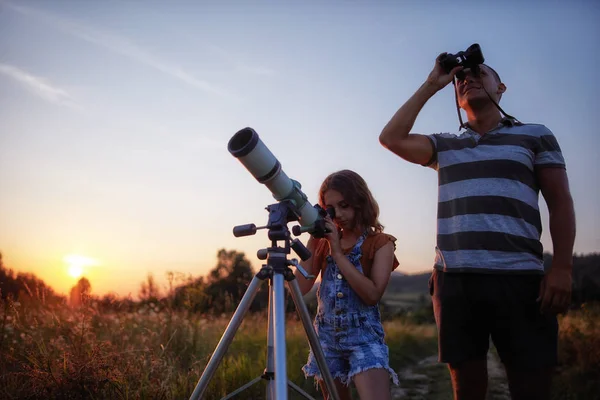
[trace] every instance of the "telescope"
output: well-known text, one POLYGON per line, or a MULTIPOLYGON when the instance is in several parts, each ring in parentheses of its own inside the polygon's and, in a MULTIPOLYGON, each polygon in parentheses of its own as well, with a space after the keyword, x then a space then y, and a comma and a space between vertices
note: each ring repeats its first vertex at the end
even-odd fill
MULTIPOLYGON (((264 184, 270 191, 275 199, 280 202, 285 201, 291 204, 295 219, 299 220, 300 226, 294 226, 292 232, 297 236, 307 231, 316 238, 321 238, 329 231, 325 228, 324 219, 328 213, 333 219, 335 215, 334 210, 331 206, 326 210, 317 204, 313 206, 301 189, 301 184, 297 181, 289 178, 282 168, 281 164, 273 154, 264 144, 255 130, 247 126, 234 134, 228 143, 228 149, 231 154, 240 161, 259 183, 264 184)), ((234 233, 235 236, 243 236, 256 233, 256 227, 252 224, 239 227, 234 233)))
POLYGON ((228 143, 228 151, 242 163, 253 176, 270 190, 277 202, 266 207, 269 213, 267 225, 259 228, 253 223, 234 227, 233 232, 236 237, 256 234, 257 229, 268 229, 268 236, 271 241, 271 246, 257 251, 257 258, 268 261, 253 277, 216 348, 212 354, 189 400, 203 399, 210 381, 233 339, 251 305, 260 286, 264 280, 269 280, 269 299, 267 345, 267 364, 263 373, 221 399, 227 400, 263 380, 267 382, 266 400, 288 400, 288 386, 308 400, 315 400, 287 377, 286 342, 285 326, 286 322, 285 287, 286 283, 323 377, 328 392, 333 400, 340 400, 332 374, 327 365, 324 353, 310 319, 309 313, 294 273, 289 267, 294 266, 306 280, 317 278, 307 273, 296 259, 288 260, 287 257, 292 249, 304 262, 313 255, 297 238, 292 240, 287 225, 290 221, 298 220, 300 224, 293 227, 293 233, 297 236, 304 232, 308 232, 315 237, 322 238, 328 231, 325 227, 325 218, 328 213, 334 218, 333 208, 325 210, 318 205, 312 206, 301 189, 300 183, 289 178, 283 171, 280 163, 263 143, 256 132, 251 128, 244 128, 236 133, 228 143), (283 246, 279 246, 278 242, 283 242, 283 246))

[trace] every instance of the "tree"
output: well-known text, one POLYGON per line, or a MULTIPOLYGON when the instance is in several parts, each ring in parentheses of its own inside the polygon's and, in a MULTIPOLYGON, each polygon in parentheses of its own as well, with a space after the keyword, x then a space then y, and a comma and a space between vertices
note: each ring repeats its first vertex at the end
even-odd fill
POLYGON ((208 304, 207 297, 205 292, 206 284, 203 276, 192 280, 191 276, 184 284, 175 288, 172 301, 172 306, 177 309, 185 309, 191 312, 206 312, 208 309, 208 304))
POLYGON ((229 251, 222 249, 217 252, 217 264, 213 270, 211 270, 208 276, 208 285, 205 290, 207 298, 208 306, 211 310, 218 313, 232 311, 237 307, 247 288, 254 274, 250 262, 246 259, 245 254, 234 250, 229 251))
POLYGON ((142 301, 157 301, 160 296, 160 290, 152 274, 148 273, 146 282, 142 282, 139 293, 139 296, 142 301))
POLYGON ((91 292, 91 285, 88 279, 84 277, 81 277, 75 286, 71 289, 70 294, 70 303, 72 307, 79 307, 87 303, 89 299, 91 292))
POLYGON ((60 304, 64 302, 64 296, 57 295, 51 287, 46 285, 44 281, 38 278, 33 274, 20 272, 16 273, 12 269, 8 269, 3 260, 2 253, 0 253, 0 293, 2 300, 10 297, 15 300, 39 302, 43 304, 60 304))
POLYGON ((9 295, 14 298, 18 293, 19 289, 18 284, 15 278, 14 272, 10 269, 6 269, 3 262, 2 253, 0 253, 0 297, 5 298, 9 295))

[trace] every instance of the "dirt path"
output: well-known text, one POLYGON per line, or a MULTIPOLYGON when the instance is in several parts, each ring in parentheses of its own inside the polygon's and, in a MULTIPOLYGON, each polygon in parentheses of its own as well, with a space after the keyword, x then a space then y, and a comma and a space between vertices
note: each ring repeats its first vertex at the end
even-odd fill
POLYGON ((504 367, 496 354, 490 351, 488 354, 488 393, 487 398, 490 400, 509 400, 511 399, 504 367))
MULTIPOLYGON (((453 400, 452 389, 449 373, 446 366, 437 362, 437 357, 436 355, 425 358, 414 365, 399 372, 400 386, 396 387, 392 386, 392 395, 394 400, 453 400)), ((510 397, 503 367, 494 353, 490 351, 488 354, 488 391, 487 400, 510 400, 510 397)))

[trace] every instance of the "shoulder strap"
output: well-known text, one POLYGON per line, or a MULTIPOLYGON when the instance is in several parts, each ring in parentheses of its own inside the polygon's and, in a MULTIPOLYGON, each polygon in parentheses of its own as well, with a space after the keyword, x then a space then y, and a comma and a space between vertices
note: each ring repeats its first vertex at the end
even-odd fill
MULTIPOLYGON (((394 249, 396 249, 396 238, 391 235, 383 233, 369 234, 364 240, 361 247, 362 256, 360 260, 364 275, 369 277, 376 252, 387 243, 391 241, 394 245, 394 249)), ((312 256, 313 258, 313 266, 319 268, 315 273, 323 271, 326 266, 326 258, 328 254, 328 245, 327 240, 321 239, 318 243, 312 256)), ((394 258, 393 271, 399 266, 399 262, 396 256, 394 254, 394 258)))
MULTIPOLYGON (((393 236, 385 233, 378 233, 367 236, 361 248, 362 252, 361 263, 364 275, 369 277, 374 260, 375 255, 378 250, 390 241, 394 244, 394 249, 396 249, 396 245, 395 243, 397 239, 393 236)), ((399 266, 399 262, 394 254, 393 271, 399 266)))

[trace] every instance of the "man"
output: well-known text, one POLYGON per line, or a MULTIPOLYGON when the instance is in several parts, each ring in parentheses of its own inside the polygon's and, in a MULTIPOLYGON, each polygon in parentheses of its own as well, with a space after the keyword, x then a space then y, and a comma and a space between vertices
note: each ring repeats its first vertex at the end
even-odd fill
POLYGON ((555 137, 544 125, 523 124, 513 118, 503 118, 497 104, 507 89, 495 71, 485 64, 479 65, 479 73, 459 66, 447 74, 439 62, 441 54, 426 81, 396 113, 382 131, 379 140, 384 147, 409 162, 433 168, 438 172, 439 187, 436 258, 430 285, 439 338, 439 360, 449 365, 455 399, 484 399, 487 391, 487 356, 490 336, 505 366, 512 399, 548 399, 553 369, 557 361, 558 328, 556 314, 566 311, 570 303, 572 276, 572 253, 575 235, 575 219, 564 159, 555 137), (463 133, 426 135, 410 133, 419 112, 429 99, 453 80, 460 70, 465 78, 454 81, 458 105, 466 112, 468 119, 463 133), (553 250, 552 268, 544 275, 540 238, 542 229, 538 201, 540 190, 548 206, 553 250))

